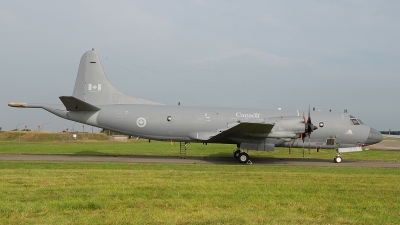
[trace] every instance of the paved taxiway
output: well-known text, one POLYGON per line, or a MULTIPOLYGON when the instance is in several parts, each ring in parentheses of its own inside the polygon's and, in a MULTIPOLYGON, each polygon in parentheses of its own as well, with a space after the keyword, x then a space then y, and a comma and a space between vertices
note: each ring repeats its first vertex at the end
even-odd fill
MULTIPOLYGON (((92 156, 70 155, 19 155, 5 154, 0 156, 0 161, 42 161, 65 162, 105 162, 128 163, 158 163, 181 164, 239 164, 234 158, 211 158, 191 157, 184 159, 177 157, 150 157, 128 156, 92 156)), ((264 158, 252 158, 253 165, 266 165, 289 166, 321 166, 344 167, 369 167, 392 168, 400 168, 400 162, 363 161, 355 161, 345 160, 341 163, 334 163, 333 160, 309 159, 286 159, 264 158)))
POLYGON ((400 151, 400 140, 396 140, 398 139, 394 140, 384 140, 377 144, 376 144, 366 147, 373 150, 375 149, 384 150, 396 151, 400 151))
MULTIPOLYGON (((106 162, 129 163, 159 163, 182 164, 239 164, 234 158, 212 158, 190 157, 183 159, 176 157, 153 157, 131 156, 93 156, 71 155, 24 155, 0 154, 0 161, 44 161, 67 162, 106 162)), ((321 166, 344 167, 382 167, 395 168, 400 167, 400 162, 363 161, 358 161, 346 160, 345 155, 343 163, 334 163, 332 156, 332 160, 314 159, 287 159, 265 158, 250 158, 254 165, 302 166, 321 166)), ((400 151, 400 140, 383 140, 383 141, 375 145, 370 146, 370 149, 380 149, 388 151, 400 151)))

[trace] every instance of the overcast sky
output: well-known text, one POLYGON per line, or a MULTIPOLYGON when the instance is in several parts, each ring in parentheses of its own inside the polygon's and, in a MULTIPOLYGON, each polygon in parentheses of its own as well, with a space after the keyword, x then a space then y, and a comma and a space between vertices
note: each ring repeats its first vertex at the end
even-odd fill
POLYGON ((2 0, 0 6, 0 127, 9 130, 26 126, 34 130, 39 125, 50 131, 61 131, 67 128, 82 130, 81 124, 59 118, 41 109, 23 109, 7 107, 8 102, 48 103, 61 104, 59 96, 72 95, 80 58, 85 51, 94 48, 99 55, 108 79, 116 88, 129 95, 167 104, 176 104, 180 102, 185 105, 263 108, 307 109, 309 105, 325 111, 329 110, 341 112, 346 109, 365 123, 379 130, 400 130, 400 104, 399 100, 400 68, 400 1, 322 1, 233 1, 184 0, 153 1, 149 0, 137 1, 16 1, 2 0))

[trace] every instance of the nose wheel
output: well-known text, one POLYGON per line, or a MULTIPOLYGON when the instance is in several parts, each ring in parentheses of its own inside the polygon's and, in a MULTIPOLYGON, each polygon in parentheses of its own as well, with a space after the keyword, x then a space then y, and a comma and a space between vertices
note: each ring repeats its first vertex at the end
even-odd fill
POLYGON ((337 163, 341 163, 342 161, 341 154, 339 154, 334 158, 334 162, 337 163))

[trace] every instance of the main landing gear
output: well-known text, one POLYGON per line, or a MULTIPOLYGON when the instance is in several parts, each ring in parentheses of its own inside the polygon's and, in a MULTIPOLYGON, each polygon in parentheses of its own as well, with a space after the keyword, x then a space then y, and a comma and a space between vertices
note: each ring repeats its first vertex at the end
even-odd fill
POLYGON ((244 164, 244 163, 248 164, 252 164, 252 163, 249 158, 249 155, 247 153, 240 149, 238 149, 234 151, 234 156, 240 163, 244 164))

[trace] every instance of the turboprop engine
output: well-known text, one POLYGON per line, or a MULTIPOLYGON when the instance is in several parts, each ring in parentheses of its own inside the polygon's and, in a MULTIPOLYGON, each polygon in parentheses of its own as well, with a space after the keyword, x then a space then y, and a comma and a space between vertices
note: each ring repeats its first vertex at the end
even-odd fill
POLYGON ((274 127, 271 131, 271 133, 266 137, 271 138, 296 138, 300 135, 306 132, 307 132, 305 128, 305 119, 301 117, 297 117, 289 116, 287 117, 280 117, 268 118, 268 122, 272 122, 275 123, 274 127))

